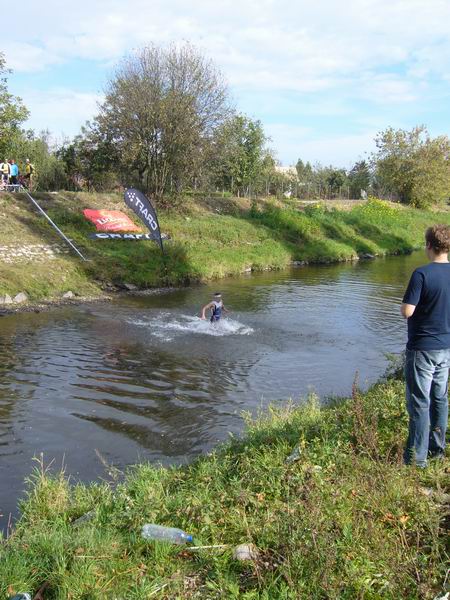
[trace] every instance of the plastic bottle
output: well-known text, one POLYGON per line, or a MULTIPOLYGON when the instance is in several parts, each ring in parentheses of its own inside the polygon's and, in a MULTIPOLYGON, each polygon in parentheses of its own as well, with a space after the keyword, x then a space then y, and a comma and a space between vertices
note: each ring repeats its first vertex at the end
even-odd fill
POLYGON ((295 447, 291 454, 287 457, 285 461, 287 464, 295 462, 301 458, 301 450, 299 447, 295 447))
POLYGON ((183 544, 193 541, 193 536, 188 534, 182 530, 177 528, 167 527, 155 524, 145 524, 142 528, 141 534, 144 539, 151 540, 156 540, 174 543, 175 544, 183 544))
POLYGON ((8 599, 11 600, 31 600, 31 595, 28 593, 19 593, 8 599))

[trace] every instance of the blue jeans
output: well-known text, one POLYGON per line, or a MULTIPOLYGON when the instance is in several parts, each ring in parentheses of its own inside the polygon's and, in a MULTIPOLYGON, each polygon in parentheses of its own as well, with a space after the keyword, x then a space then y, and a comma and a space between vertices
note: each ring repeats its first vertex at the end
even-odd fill
POLYGON ((410 464, 414 462, 418 467, 426 467, 428 453, 432 456, 443 456, 445 448, 445 439, 448 417, 448 384, 450 361, 450 349, 421 351, 406 349, 405 375, 406 383, 406 400, 409 417, 409 433, 404 455, 405 464, 410 464))

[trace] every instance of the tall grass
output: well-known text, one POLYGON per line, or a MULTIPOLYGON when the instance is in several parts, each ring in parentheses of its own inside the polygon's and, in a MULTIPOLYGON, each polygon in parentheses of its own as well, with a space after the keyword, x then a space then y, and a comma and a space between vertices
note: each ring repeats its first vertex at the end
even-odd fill
MULTIPOLYGON (((294 260, 324 263, 357 259, 360 254, 406 253, 421 245, 425 228, 437 221, 450 223, 450 212, 437 213, 399 207, 374 199, 349 211, 316 207, 299 210, 292 207, 281 207, 265 202, 250 209, 234 208, 229 200, 215 199, 215 206, 225 202, 229 214, 218 214, 212 206, 202 207, 196 206, 184 213, 160 212, 161 229, 172 238, 165 245, 167 254, 163 258, 156 244, 148 241, 89 240, 92 227, 81 214, 84 207, 123 208, 120 196, 84 195, 66 195, 45 197, 41 199, 51 216, 90 260, 86 264, 71 256, 27 264, 22 262, 12 265, 4 265, 0 271, 0 295, 26 291, 32 300, 59 296, 69 289, 81 295, 96 295, 109 286, 120 286, 128 282, 143 288, 165 285, 179 285, 237 274, 248 270, 279 269, 287 266, 294 260)), ((55 235, 46 222, 30 212, 27 203, 17 197, 0 205, 9 218, 0 224, 0 234, 4 243, 56 241, 55 235)))
POLYGON ((35 473, 21 519, 12 535, 0 545, 0 594, 37 589, 45 580, 49 583, 46 599, 160 598, 319 599, 431 598, 442 591, 448 565, 445 522, 441 504, 448 489, 448 460, 431 466, 425 473, 401 465, 400 456, 407 425, 403 399, 403 384, 395 380, 376 385, 363 395, 354 387, 353 398, 323 407, 313 396, 303 407, 272 408, 255 419, 247 418, 247 434, 186 467, 169 469, 143 464, 134 467, 114 486, 99 484, 70 486, 63 474, 52 476, 41 468, 35 473), (138 532, 145 521, 181 527, 194 535, 196 545, 219 545, 223 548, 193 550, 142 540, 138 532), (254 562, 240 563, 233 558, 232 547, 245 541, 258 547, 258 558, 254 562), (90 510, 94 518, 76 527, 74 520, 90 510), (293 462, 285 461, 295 447, 299 457, 293 462), (423 493, 424 485, 434 490, 430 496, 423 493))

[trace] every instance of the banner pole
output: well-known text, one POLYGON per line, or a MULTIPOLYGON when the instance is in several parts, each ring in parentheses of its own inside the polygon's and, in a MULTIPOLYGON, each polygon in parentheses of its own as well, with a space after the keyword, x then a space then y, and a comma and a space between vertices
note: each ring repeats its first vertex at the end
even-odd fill
POLYGON ((39 211, 50 223, 53 227, 58 233, 69 245, 83 261, 88 261, 83 255, 76 247, 59 228, 41 207, 33 198, 29 193, 29 192, 24 189, 24 192, 34 205, 39 211))
POLYGON ((162 256, 163 266, 166 282, 165 286, 169 286, 168 280, 169 281, 167 264, 166 263, 166 253, 164 247, 163 241, 161 237, 161 230, 157 214, 155 207, 153 207, 154 209, 156 221, 158 228, 160 239, 160 245, 162 253, 162 256))

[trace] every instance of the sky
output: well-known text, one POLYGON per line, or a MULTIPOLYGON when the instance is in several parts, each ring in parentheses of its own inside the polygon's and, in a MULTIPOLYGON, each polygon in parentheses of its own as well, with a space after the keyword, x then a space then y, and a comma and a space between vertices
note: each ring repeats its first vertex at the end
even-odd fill
POLYGON ((56 138, 75 135, 86 120, 95 116, 107 82, 122 57, 145 45, 190 42, 214 61, 228 82, 233 103, 237 110, 261 121, 279 160, 284 165, 294 164, 299 159, 347 168, 374 150, 374 135, 387 127, 410 129, 424 123, 432 135, 450 134, 450 0, 347 0, 343 3, 335 0, 222 0, 216 3, 209 0, 92 0, 88 1, 22 0, 17 12, 18 26, 1 28, 0 46, 13 73, 9 79, 9 91, 20 96, 31 112, 27 126, 36 130, 49 129, 56 138))

